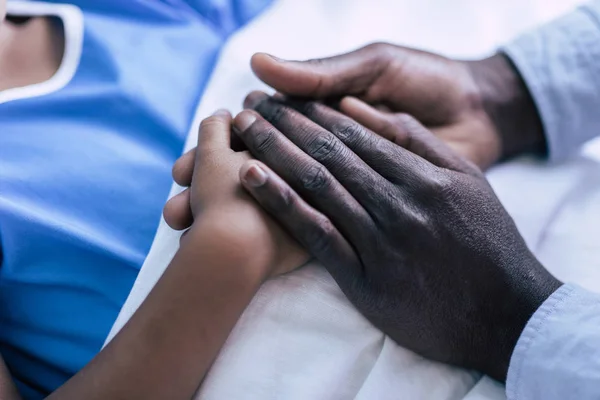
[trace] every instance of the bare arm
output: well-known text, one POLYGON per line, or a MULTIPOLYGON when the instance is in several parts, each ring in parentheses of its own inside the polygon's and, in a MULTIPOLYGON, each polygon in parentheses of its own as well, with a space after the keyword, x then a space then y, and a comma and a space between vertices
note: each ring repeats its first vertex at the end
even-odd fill
POLYGON ((0 399, 5 400, 19 400, 21 399, 14 385, 9 372, 1 356, 0 357, 0 399))
MULTIPOLYGON (((52 399, 148 399, 190 399, 202 381, 238 319, 262 283, 271 276, 286 272, 302 264, 307 256, 266 215, 243 191, 239 183, 239 169, 250 156, 246 153, 234 153, 229 145, 231 118, 227 113, 208 119, 202 126, 191 188, 171 201, 165 209, 165 216, 168 220, 176 209, 191 210, 193 222, 189 232, 182 240, 180 249, 163 275, 142 305, 113 341, 76 375, 47 398, 52 399)), ((13 400, 19 397, 2 362, 0 368, 0 400, 13 400)))
MULTIPOLYGON (((184 243, 164 275, 135 315, 111 343, 82 370, 51 395, 49 399, 187 399, 191 398, 239 317, 266 276, 266 268, 248 263, 248 255, 236 247, 227 234, 221 234, 211 226, 200 226, 185 237, 184 243)), ((20 397, 13 384, 3 361, 0 365, 0 400, 16 400, 20 397)))
POLYGON ((110 344, 81 371, 48 398, 53 399, 130 399, 134 398, 155 399, 187 399, 191 398, 238 319, 266 276, 266 267, 258 265, 248 265, 248 255, 217 226, 215 230, 209 220, 209 226, 201 226, 186 236, 183 246, 157 285, 135 315, 110 344))

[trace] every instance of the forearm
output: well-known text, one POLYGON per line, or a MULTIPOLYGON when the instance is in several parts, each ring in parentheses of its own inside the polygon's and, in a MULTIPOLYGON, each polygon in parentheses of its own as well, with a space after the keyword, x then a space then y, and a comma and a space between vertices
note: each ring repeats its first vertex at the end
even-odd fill
POLYGON ((11 378, 10 374, 2 357, 0 355, 0 399, 5 400, 20 400, 19 394, 11 378))
POLYGON ((482 60, 467 62, 468 66, 480 92, 483 107, 495 126, 501 141, 501 157, 505 159, 524 153, 547 154, 547 144, 541 119, 534 100, 518 70, 508 57, 500 52, 493 56, 482 60))
POLYGON ((258 289, 263 278, 260 266, 250 266, 247 261, 252 259, 249 254, 240 253, 227 237, 219 238, 220 229, 194 226, 167 270, 140 308, 113 341, 80 372, 49 397, 53 399, 130 399, 134 398, 155 399, 190 399, 196 390, 238 319, 258 289))

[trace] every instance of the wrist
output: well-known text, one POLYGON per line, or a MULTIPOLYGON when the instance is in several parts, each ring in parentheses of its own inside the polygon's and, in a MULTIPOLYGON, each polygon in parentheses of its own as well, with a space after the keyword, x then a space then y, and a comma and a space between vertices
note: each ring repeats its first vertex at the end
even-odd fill
POLYGON ((541 120, 534 101, 525 83, 516 68, 507 56, 500 52, 488 58, 466 63, 478 89, 480 100, 485 111, 494 125, 501 142, 501 158, 505 159, 524 153, 547 154, 546 141, 541 120))
POLYGON ((261 238, 261 232, 244 232, 245 224, 231 222, 227 214, 210 213, 203 213, 202 217, 197 219, 181 241, 180 250, 194 255, 196 267, 200 267, 210 261, 217 260, 226 270, 234 272, 250 282, 255 282, 258 286, 268 279, 273 262, 273 256, 255 238, 261 238))
POLYGON ((488 343, 488 347, 485 351, 487 362, 483 370, 486 374, 500 381, 505 382, 513 352, 516 347, 521 335, 531 318, 546 300, 558 289, 562 286, 562 282, 552 275, 532 256, 530 260, 516 269, 526 271, 523 276, 519 277, 516 284, 510 289, 511 295, 505 297, 497 307, 498 312, 495 316, 495 321, 490 324, 488 334, 491 339, 488 343))

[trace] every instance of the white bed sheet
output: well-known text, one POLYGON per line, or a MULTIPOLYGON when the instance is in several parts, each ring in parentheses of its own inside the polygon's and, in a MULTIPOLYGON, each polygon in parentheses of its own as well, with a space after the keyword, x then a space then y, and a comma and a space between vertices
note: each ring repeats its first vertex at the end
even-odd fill
MULTIPOLYGON (((196 398, 207 399, 451 399, 488 400, 504 398, 503 387, 498 383, 474 373, 428 361, 396 345, 354 310, 332 279, 320 265, 313 263, 298 271, 265 284, 236 326, 196 398)), ((195 145, 198 122, 217 108, 226 107, 239 112, 243 97, 248 91, 264 87, 249 70, 249 58, 255 51, 268 51, 285 58, 303 59, 324 56, 349 50, 373 41, 388 41, 424 48, 457 57, 475 57, 483 55, 519 32, 568 10, 578 0, 512 0, 500 2, 493 0, 376 0, 280 0, 264 14, 232 38, 225 48, 197 113, 186 148, 195 145)), ((568 165, 550 167, 538 162, 523 160, 499 167, 490 172, 489 177, 501 199, 515 219, 527 242, 550 270, 562 279, 578 282, 593 290, 600 290, 600 251, 593 241, 600 229, 600 169, 593 157, 600 152, 591 147, 591 157, 579 157, 568 165)), ((114 336, 138 307, 164 270, 177 249, 179 235, 161 222, 154 243, 130 295, 107 340, 114 336)), ((172 195, 180 189, 173 186, 172 195)))

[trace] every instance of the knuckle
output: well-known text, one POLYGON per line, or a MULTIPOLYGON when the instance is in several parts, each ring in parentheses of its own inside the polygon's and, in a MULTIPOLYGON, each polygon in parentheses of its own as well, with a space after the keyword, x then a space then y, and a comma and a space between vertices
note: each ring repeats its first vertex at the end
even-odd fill
POLYGON ((259 129, 255 134, 251 136, 254 140, 254 151, 260 155, 263 155, 269 152, 273 148, 276 138, 277 133, 274 128, 270 127, 266 127, 263 129, 259 129))
POLYGON ((392 53, 396 47, 388 43, 382 42, 375 42, 367 45, 365 49, 369 51, 372 55, 372 61, 379 63, 384 64, 392 59, 392 53))
POLYGON ((310 167, 302 177, 300 182, 302 187, 306 190, 312 192, 319 192, 323 190, 328 185, 327 178, 326 168, 320 165, 316 166, 310 167))
POLYGON ((310 155, 314 158, 318 160, 322 160, 327 159, 330 155, 335 154, 339 151, 339 141, 335 139, 334 135, 322 134, 318 134, 314 140, 308 145, 308 150, 310 155))
POLYGON ((311 117, 317 115, 317 114, 319 110, 319 104, 311 101, 301 103, 299 111, 303 114, 310 118, 311 117))
POLYGON ((222 121, 220 117, 218 116, 210 116, 202 121, 200 125, 200 129, 202 130, 207 129, 218 127, 222 125, 222 121))
POLYGON ((265 119, 273 124, 277 124, 289 114, 289 110, 285 107, 272 101, 265 101, 258 107, 258 111, 262 114, 265 119))
MULTIPOLYGON (((390 152, 396 150, 395 145, 390 143, 388 140, 377 140, 372 137, 364 139, 373 150, 377 159, 382 161, 382 163, 385 162, 386 156, 390 154, 390 152)), ((394 141, 397 141, 396 137, 399 135, 395 135, 394 141)), ((389 165, 388 168, 393 168, 393 165, 389 165)))
POLYGON ((376 42, 368 44, 368 45, 364 48, 375 53, 386 52, 388 51, 391 46, 389 43, 383 42, 376 42))
POLYGON ((434 173, 431 173, 428 182, 427 187, 427 191, 430 198, 435 199, 441 199, 453 193, 455 189, 455 183, 449 174, 445 173, 442 171, 438 171, 434 173))
POLYGON ((351 142, 353 143, 360 140, 364 135, 364 129, 356 123, 348 122, 342 122, 333 126, 332 131, 338 138, 345 142, 351 142))

